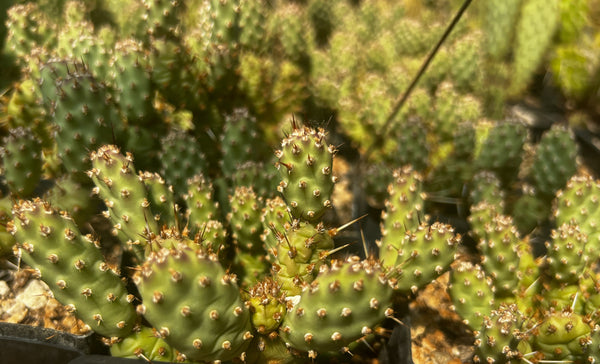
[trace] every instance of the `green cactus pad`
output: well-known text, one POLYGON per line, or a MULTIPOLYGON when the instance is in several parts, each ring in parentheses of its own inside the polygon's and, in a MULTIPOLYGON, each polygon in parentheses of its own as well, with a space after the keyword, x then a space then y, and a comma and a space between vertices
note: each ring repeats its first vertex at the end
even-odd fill
POLYGON ((543 135, 541 141, 536 147, 535 156, 531 170, 532 178, 537 192, 542 196, 548 196, 550 200, 559 189, 563 188, 568 180, 577 172, 577 145, 573 133, 568 129, 557 125, 553 127, 543 135))
POLYGON ((388 198, 385 203, 386 208, 382 215, 382 224, 381 228, 383 237, 378 244, 380 249, 380 259, 386 264, 394 264, 397 252, 406 232, 416 229, 421 224, 421 219, 425 220, 423 215, 424 199, 424 195, 422 191, 422 177, 420 173, 413 171, 409 165, 393 172, 393 181, 388 187, 388 198))
POLYGON ((236 244, 240 249, 250 252, 263 252, 262 243, 260 236, 263 232, 261 218, 262 210, 264 203, 263 199, 257 196, 252 188, 241 186, 235 188, 234 194, 230 196, 230 200, 231 212, 227 214, 227 219, 232 230, 232 236, 236 244))
POLYGON ((225 272, 218 262, 216 255, 206 253, 202 250, 194 251, 170 237, 169 241, 158 241, 161 246, 173 245, 171 249, 164 248, 149 254, 148 259, 133 278, 139 289, 144 303, 138 309, 157 330, 165 341, 180 351, 190 360, 229 360, 241 356, 252 338, 250 315, 240 296, 236 281, 236 277, 225 272))
POLYGON ((121 135, 123 124, 118 109, 105 86, 96 80, 85 70, 76 69, 82 74, 72 73, 62 81, 58 83, 56 89, 56 96, 53 109, 54 119, 57 125, 56 140, 58 154, 67 171, 71 173, 80 173, 90 168, 89 151, 97 148, 106 143, 115 142, 114 135, 121 135))
POLYGON ((116 357, 135 359, 141 358, 147 361, 172 362, 186 362, 186 360, 174 349, 166 343, 154 329, 147 327, 142 327, 136 332, 117 343, 112 345, 110 349, 111 356, 116 357))
POLYGON ((332 238, 328 231, 320 224, 316 226, 295 221, 292 225, 284 230, 277 230, 276 235, 278 241, 277 248, 275 252, 276 261, 273 265, 274 276, 281 286, 281 289, 288 295, 296 295, 300 293, 303 285, 312 282, 318 271, 318 267, 324 263, 324 259, 329 251, 334 248, 334 243, 332 238))
POLYGON ((126 337, 131 331, 137 317, 132 303, 134 296, 128 294, 125 285, 117 273, 105 262, 99 249, 99 242, 90 235, 81 235, 78 229, 69 216, 55 210, 46 202, 39 199, 31 201, 21 201, 12 209, 15 219, 11 225, 11 231, 19 245, 23 261, 40 271, 43 280, 49 285, 56 299, 73 312, 92 329, 101 335, 109 337, 126 337))
POLYGON ((133 249, 138 257, 143 260, 143 249, 146 244, 144 237, 148 237, 150 233, 158 234, 158 225, 151 210, 146 188, 143 182, 143 176, 139 176, 136 172, 133 163, 133 156, 129 153, 123 156, 115 145, 106 145, 91 153, 93 167, 87 174, 95 183, 94 193, 98 194, 104 201, 108 209, 103 214, 113 222, 113 234, 122 239, 129 249, 133 249))
POLYGON ((10 130, 10 134, 3 139, 4 147, 0 149, 6 180, 10 189, 15 195, 24 198, 31 196, 39 182, 42 174, 42 145, 29 128, 18 127, 10 130))
POLYGON ((277 165, 282 179, 279 185, 278 189, 283 195, 294 218, 312 222, 319 221, 328 208, 332 208, 331 196, 336 178, 332 174, 333 155, 337 152, 334 146, 326 144, 326 132, 322 129, 313 129, 306 127, 299 127, 294 124, 292 132, 282 141, 282 148, 275 153, 279 160, 277 165))
POLYGON ((519 265, 519 255, 517 251, 518 243, 520 239, 516 228, 513 224, 511 217, 499 214, 492 218, 491 222, 485 226, 485 234, 479 241, 478 246, 483 256, 482 265, 487 274, 492 277, 496 291, 496 295, 499 297, 512 294, 518 285, 519 277, 518 271, 519 265))
POLYGON ((186 181, 198 174, 205 173, 207 168, 206 158, 200 147, 200 144, 196 137, 185 131, 177 129, 172 129, 168 134, 161 139, 161 152, 158 154, 161 162, 161 174, 168 183, 172 185, 176 194, 183 194, 187 189, 186 181))
POLYGON ((586 253, 587 237, 584 233, 582 233, 577 225, 570 225, 564 224, 552 231, 552 242, 546 242, 547 252, 545 261, 553 283, 566 284, 572 284, 577 283, 580 277, 588 266, 589 262, 589 258, 586 253))
POLYGON ((200 232, 205 223, 210 220, 216 220, 220 217, 219 204, 213 200, 214 189, 212 183, 206 179, 203 174, 199 174, 187 180, 187 193, 182 196, 187 206, 186 216, 188 220, 188 228, 191 232, 193 234, 200 232))
POLYGON ((526 331, 524 329, 524 317, 515 304, 501 304, 497 310, 492 310, 489 315, 485 317, 484 322, 477 336, 475 343, 476 347, 473 359, 474 363, 520 363, 524 356, 532 351, 527 339, 526 331))
POLYGON ((453 304, 452 308, 456 312, 463 318, 463 322, 467 324, 473 330, 480 330, 484 320, 485 315, 489 313, 494 306, 494 296, 491 278, 486 276, 481 266, 467 262, 461 262, 458 266, 451 270, 451 281, 449 290, 453 304))
MULTIPOLYGON (((414 292, 435 280, 446 271, 454 260, 457 246, 460 241, 460 235, 455 235, 452 226, 436 222, 431 225, 423 223, 414 230, 406 232, 396 253, 395 261, 391 265, 389 259, 386 265, 391 267, 391 276, 397 276, 396 289, 405 293, 414 292)), ((384 257, 393 259, 394 255, 387 253, 384 257)))
POLYGON ((352 342, 374 331, 375 327, 387 317, 393 315, 393 309, 385 307, 391 298, 393 290, 378 263, 370 260, 362 261, 357 257, 351 257, 343 261, 333 261, 330 267, 323 265, 315 281, 306 287, 286 316, 280 330, 282 337, 292 348, 307 352, 310 357, 322 352, 343 350, 352 342))
POLYGON ((567 311, 550 313, 536 330, 537 335, 535 336, 534 347, 544 354, 544 359, 549 360, 571 360, 577 362, 589 362, 594 363, 588 355, 591 348, 592 340, 591 335, 592 329, 584 317, 575 313, 567 311))
POLYGON ((588 249, 587 253, 592 260, 597 259, 600 255, 598 244, 600 240, 600 231, 597 221, 600 214, 600 183, 591 176, 584 173, 582 173, 572 177, 567 183, 565 187, 557 192, 556 198, 554 204, 554 213, 557 226, 564 224, 576 223, 587 236, 588 243, 587 245, 588 249))
POLYGON ((271 333, 278 329, 286 314, 288 305, 285 299, 285 294, 282 293, 277 282, 271 279, 267 278, 252 286, 248 291, 248 299, 247 301, 251 308, 252 316, 252 322, 259 334, 264 335, 271 333))

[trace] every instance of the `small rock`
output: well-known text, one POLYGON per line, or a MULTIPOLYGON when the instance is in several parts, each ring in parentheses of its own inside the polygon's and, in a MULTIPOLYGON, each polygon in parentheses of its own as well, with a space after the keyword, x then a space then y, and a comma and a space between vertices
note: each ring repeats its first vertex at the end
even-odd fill
POLYGON ((9 316, 3 321, 11 323, 20 323, 26 316, 28 312, 27 307, 23 303, 19 301, 15 301, 13 305, 8 309, 4 312, 9 316))
POLYGON ((4 299, 5 298, 9 295, 10 291, 10 288, 6 282, 7 281, 1 280, 0 281, 0 298, 4 299))
POLYGON ((49 293, 49 289, 47 285, 43 282, 39 280, 35 279, 29 282, 26 287, 21 293, 16 296, 17 301, 21 302, 28 308, 32 310, 40 309, 46 306, 48 299, 49 293))

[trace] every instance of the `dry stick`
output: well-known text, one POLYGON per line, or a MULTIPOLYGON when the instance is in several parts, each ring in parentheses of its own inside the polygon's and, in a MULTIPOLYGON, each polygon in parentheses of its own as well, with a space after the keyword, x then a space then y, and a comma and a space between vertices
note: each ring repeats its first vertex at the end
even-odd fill
POLYGON ((465 0, 465 1, 433 49, 432 49, 409 86, 396 104, 394 108, 384 124, 375 137, 375 141, 369 148, 365 154, 365 160, 367 160, 376 145, 380 145, 383 136, 393 120, 408 98, 416 85, 439 50, 464 13, 469 6, 472 0, 465 0))

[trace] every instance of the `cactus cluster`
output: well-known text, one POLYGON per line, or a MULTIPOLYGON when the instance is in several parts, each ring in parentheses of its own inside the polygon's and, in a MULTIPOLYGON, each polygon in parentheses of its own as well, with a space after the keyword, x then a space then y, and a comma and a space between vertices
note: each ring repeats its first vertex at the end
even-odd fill
POLYGON ((91 165, 87 175, 94 185, 91 189, 104 203, 107 209, 101 214, 112 224, 106 233, 121 244, 123 251, 136 266, 130 275, 107 263, 100 252, 101 240, 82 233, 68 213, 39 198, 18 201, 12 208, 13 220, 8 227, 17 242, 17 250, 25 262, 39 270, 41 278, 50 285, 56 297, 110 344, 114 355, 151 357, 157 360, 206 361, 259 358, 263 361, 271 360, 283 350, 294 359, 302 360, 327 355, 349 355, 357 341, 374 335, 385 320, 394 316, 395 299, 410 296, 448 270, 460 238, 451 227, 441 223, 418 222, 422 201, 420 175, 407 167, 396 172, 397 181, 390 185, 390 201, 379 255, 371 253, 364 258, 352 255, 344 259, 332 257, 336 250, 333 238, 343 227, 327 227, 322 217, 333 207, 332 192, 336 180, 332 168, 336 148, 329 144, 326 131, 294 123, 276 152, 281 180, 278 189, 283 197, 265 201, 248 186, 236 186, 230 197, 227 214, 222 217, 212 197, 212 185, 201 176, 188 180, 189 193, 184 194, 189 210, 179 209, 173 193, 158 175, 136 170, 132 153, 123 153, 114 145, 104 145, 89 155, 91 165), (128 293, 125 280, 133 281, 139 293, 128 293), (400 223, 406 216, 415 216, 410 225, 400 223))
POLYGON ((401 107, 397 104, 457 11, 460 1, 180 0, 10 1, 0 10, 0 96, 0 255, 36 269, 56 298, 110 345, 112 355, 162 361, 266 363, 270 362, 347 361, 364 346, 378 348, 400 316, 409 314, 404 304, 450 271, 449 291, 455 311, 473 333, 474 362, 596 362, 600 351, 598 261, 598 182, 586 171, 575 135, 596 116, 600 82, 598 0, 491 0, 471 5, 447 37, 401 107), (565 119, 534 128, 517 102, 561 94, 565 119), (364 209, 369 210, 369 234, 358 254, 347 234, 364 209), (354 201, 337 210, 343 189, 351 190, 354 201), (475 244, 461 244, 466 233, 475 244), (349 171, 337 174, 349 160, 349 171))

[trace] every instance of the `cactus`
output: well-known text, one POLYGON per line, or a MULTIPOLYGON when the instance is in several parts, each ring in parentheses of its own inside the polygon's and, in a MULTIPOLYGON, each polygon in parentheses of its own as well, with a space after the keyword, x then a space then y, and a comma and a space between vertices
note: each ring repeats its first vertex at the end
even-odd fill
MULTIPOLYGON (((413 231, 408 230, 398 246, 394 246, 389 243, 384 246, 388 248, 382 262, 386 266, 391 267, 400 276, 394 287, 401 292, 415 293, 421 288, 435 280, 447 270, 455 258, 455 250, 460 240, 460 235, 455 236, 454 230, 451 226, 437 222, 430 225, 422 223, 413 231), (390 252, 397 252, 396 261, 390 252), (391 254, 393 259, 387 259, 391 254)), ((394 234, 387 234, 384 239, 393 241, 399 238, 394 234)))
POLYGON ((181 194, 185 193, 187 180, 201 173, 206 173, 208 167, 206 162, 206 158, 201 149, 200 144, 197 138, 183 130, 174 129, 161 139, 161 150, 159 157, 161 164, 161 173, 168 183, 172 185, 176 194, 181 194))
POLYGON ((42 146, 39 140, 35 138, 30 129, 20 127, 11 129, 10 134, 4 140, 4 146, 2 149, 2 160, 5 174, 9 187, 15 196, 25 197, 31 197, 42 176, 42 146))
POLYGON ((558 190, 565 186, 568 179, 576 173, 577 167, 577 147, 572 132, 559 126, 555 126, 550 130, 545 133, 536 148, 535 159, 531 168, 532 178, 536 188, 536 192, 543 196, 549 196, 553 197, 558 190))
POLYGON ((295 304, 286 316, 282 325, 282 338, 296 349, 308 352, 309 357, 315 357, 320 352, 344 350, 348 352, 347 346, 352 342, 373 331, 375 325, 383 320, 387 316, 393 315, 393 310, 386 306, 393 291, 391 285, 382 273, 381 267, 375 262, 351 257, 344 261, 333 261, 331 267, 322 265, 316 278, 304 292, 300 295, 299 302, 295 304))
POLYGON ((398 124, 396 134, 398 135, 396 139, 396 148, 391 154, 389 158, 392 165, 399 166, 411 165, 414 170, 421 172, 425 170, 428 166, 429 154, 429 149, 426 129, 424 123, 418 118, 412 118, 398 124))
POLYGON ((548 252, 546 257, 549 273, 552 278, 552 283, 560 285, 577 283, 580 277, 588 266, 589 258, 586 253, 587 236, 579 231, 578 226, 563 224, 557 230, 553 230, 552 237, 552 243, 547 242, 546 245, 548 252))
POLYGON ((479 265, 474 265, 468 262, 461 262, 461 264, 451 271, 451 280, 450 293, 453 304, 452 309, 460 315, 465 323, 473 330, 480 330, 485 319, 486 314, 490 312, 494 306, 494 294, 491 280, 479 265))
POLYGON ((591 349, 592 339, 592 329, 582 316, 572 312, 566 311, 562 311, 548 315, 537 329, 537 333, 534 343, 534 347, 544 355, 544 359, 551 360, 571 360, 575 361, 579 360, 593 362, 594 358, 588 355, 591 349))
POLYGON ((493 362, 508 363, 517 362, 524 358, 524 354, 531 352, 530 345, 526 339, 527 337, 526 331, 523 326, 525 320, 521 312, 519 312, 516 305, 506 305, 502 304, 497 310, 493 310, 489 316, 485 318, 482 328, 476 340, 476 351, 473 361, 476 363, 486 363, 493 362))
POLYGON ((199 232, 203 229, 204 224, 211 220, 216 220, 220 217, 219 204, 213 200, 213 195, 214 189, 212 184, 202 174, 198 174, 187 180, 187 193, 182 196, 187 205, 186 217, 189 225, 188 227, 192 234, 199 232))
POLYGON ((578 174, 571 178, 563 189, 558 191, 556 196, 554 212, 556 223, 559 226, 566 224, 576 223, 587 236, 588 242, 588 254, 592 260, 598 259, 599 254, 596 243, 600 237, 600 233, 595 223, 596 217, 600 210, 598 210, 598 195, 600 186, 597 181, 587 174, 578 174))
POLYGON ((5 46, 8 51, 16 56, 19 63, 23 63, 28 56, 32 53, 32 49, 39 46, 45 46, 52 48, 57 40, 54 34, 56 31, 56 25, 50 22, 38 6, 34 3, 16 5, 8 9, 8 16, 7 23, 8 33, 5 46))
POLYGON ((336 151, 334 145, 326 145, 326 132, 322 129, 316 130, 298 126, 294 124, 291 132, 282 142, 281 149, 276 152, 278 160, 278 167, 282 180, 278 188, 286 201, 294 218, 314 222, 319 220, 332 205, 330 197, 337 177, 332 176, 332 158, 336 151))
POLYGON ((148 361, 171 362, 187 362, 180 353, 167 344, 164 340, 157 336, 155 329, 144 326, 131 335, 125 338, 121 341, 111 346, 110 351, 112 356, 117 357, 129 358, 134 359, 141 358, 148 361))
MULTIPOLYGON (((422 190, 422 176, 414 170, 409 166, 393 171, 394 180, 388 187, 388 191, 389 197, 385 204, 386 209, 382 216, 383 224, 382 229, 383 235, 383 239, 380 243, 380 248, 381 254, 392 254, 391 259, 393 261, 395 257, 395 252, 399 247, 393 248, 394 244, 399 243, 398 234, 402 237, 405 231, 411 231, 419 226, 423 218, 424 198, 422 190), (386 245, 391 244, 389 248, 386 245), (390 238, 386 237, 391 234, 390 238)), ((383 255, 379 257, 386 262, 390 259, 384 259, 383 255)))
POLYGON ((240 296, 235 277, 225 272, 218 262, 215 255, 201 249, 194 251, 186 246, 184 241, 180 241, 175 237, 168 237, 155 242, 164 248, 151 253, 139 272, 133 278, 139 289, 144 303, 138 309, 157 329, 158 333, 165 341, 179 350, 190 360, 227 360, 242 356, 252 337, 250 315, 240 296))
POLYGON ((511 81, 510 91, 513 95, 522 92, 528 85, 534 72, 537 70, 544 56, 557 28, 560 15, 559 4, 559 0, 553 0, 548 2, 537 0, 524 0, 521 7, 520 16, 516 28, 516 34, 514 56, 514 71, 511 81))
POLYGON ((500 179, 505 186, 515 179, 522 159, 523 147, 525 143, 527 135, 527 131, 522 123, 516 121, 508 121, 499 123, 492 127, 487 136, 476 153, 474 162, 477 169, 489 170, 495 173, 500 179))
POLYGON ((75 72, 82 72, 81 74, 71 73, 64 79, 57 79, 55 94, 47 96, 53 101, 52 111, 57 127, 56 137, 57 153, 68 173, 79 173, 90 168, 90 162, 88 156, 88 151, 98 148, 101 144, 116 142, 113 135, 120 135, 122 128, 122 122, 116 106, 112 100, 105 86, 94 79, 85 69, 81 70, 75 65, 75 72))
POLYGON ((305 223, 300 223, 296 222, 282 231, 278 229, 277 234, 278 243, 274 254, 278 260, 273 265, 274 276, 285 292, 289 295, 299 295, 305 285, 313 281, 318 271, 319 266, 325 263, 324 259, 329 251, 334 248, 333 239, 321 224, 315 226, 305 223))
POLYGON ((7 29, 0 61, 7 92, 0 92, 0 135, 5 139, 2 175, 13 191, 0 202, 0 241, 3 253, 13 246, 68 304, 102 335, 112 336, 113 355, 172 361, 204 361, 287 362, 360 360, 360 344, 387 333, 393 311, 450 268, 452 305, 474 333, 476 362, 594 361, 598 355, 598 276, 591 270, 598 262, 597 181, 580 171, 572 132, 554 125, 537 144, 529 143, 526 126, 505 116, 522 110, 505 103, 538 97, 552 79, 567 99, 563 109, 573 115, 592 114, 598 83, 596 4, 583 1, 489 0, 463 15, 401 109, 391 116, 397 99, 405 92, 459 4, 452 1, 346 1, 156 0, 42 1, 17 3, 6 12, 7 29), (383 208, 378 255, 366 251, 363 261, 345 251, 346 226, 331 228, 350 208, 333 210, 334 195, 333 158, 337 151, 329 142, 343 147, 351 163, 360 159, 362 191, 373 209, 383 208), (86 241, 85 232, 94 232, 94 241, 112 242, 124 274, 73 271, 84 262, 106 268, 99 251, 86 241), (477 245, 456 250, 461 237, 451 226, 433 219, 456 209, 460 219, 470 212, 468 232, 477 245), (336 126, 333 140, 323 131, 293 122, 290 131, 281 123, 290 118, 336 126), (133 275, 139 293, 137 318, 123 283, 133 275), (98 299, 95 285, 113 284, 116 306, 98 299), (14 168, 15 148, 26 151, 27 168, 14 168), (15 147, 19 128, 30 128, 27 147, 15 147), (16 201, 10 222, 11 199, 42 195, 44 200, 16 201), (543 258, 539 236, 552 230, 543 258), (282 181, 274 187, 270 165, 275 164, 282 181), (277 142, 284 135, 274 159, 268 146, 277 142), (55 278, 56 268, 65 264, 64 278, 55 278), (32 174, 26 182, 16 182, 16 175, 32 174), (63 246, 71 235, 78 245, 63 246))
POLYGON ((99 250, 99 242, 90 235, 81 235, 77 227, 69 216, 54 209, 47 203, 39 199, 28 201, 21 201, 13 207, 14 222, 10 224, 9 230, 15 237, 19 245, 23 260, 39 271, 42 278, 52 289, 55 297, 96 332, 106 337, 124 337, 132 330, 137 317, 132 303, 134 296, 129 294, 119 276, 104 260, 99 250))
POLYGON ((113 222, 112 233, 126 243, 126 247, 134 252, 138 259, 143 262, 146 239, 153 233, 159 233, 158 225, 150 208, 146 188, 142 179, 136 173, 133 163, 133 156, 128 153, 123 157, 118 148, 112 145, 106 145, 93 152, 91 156, 93 167, 88 174, 95 184, 94 193, 103 199, 108 209, 103 214, 113 222))

